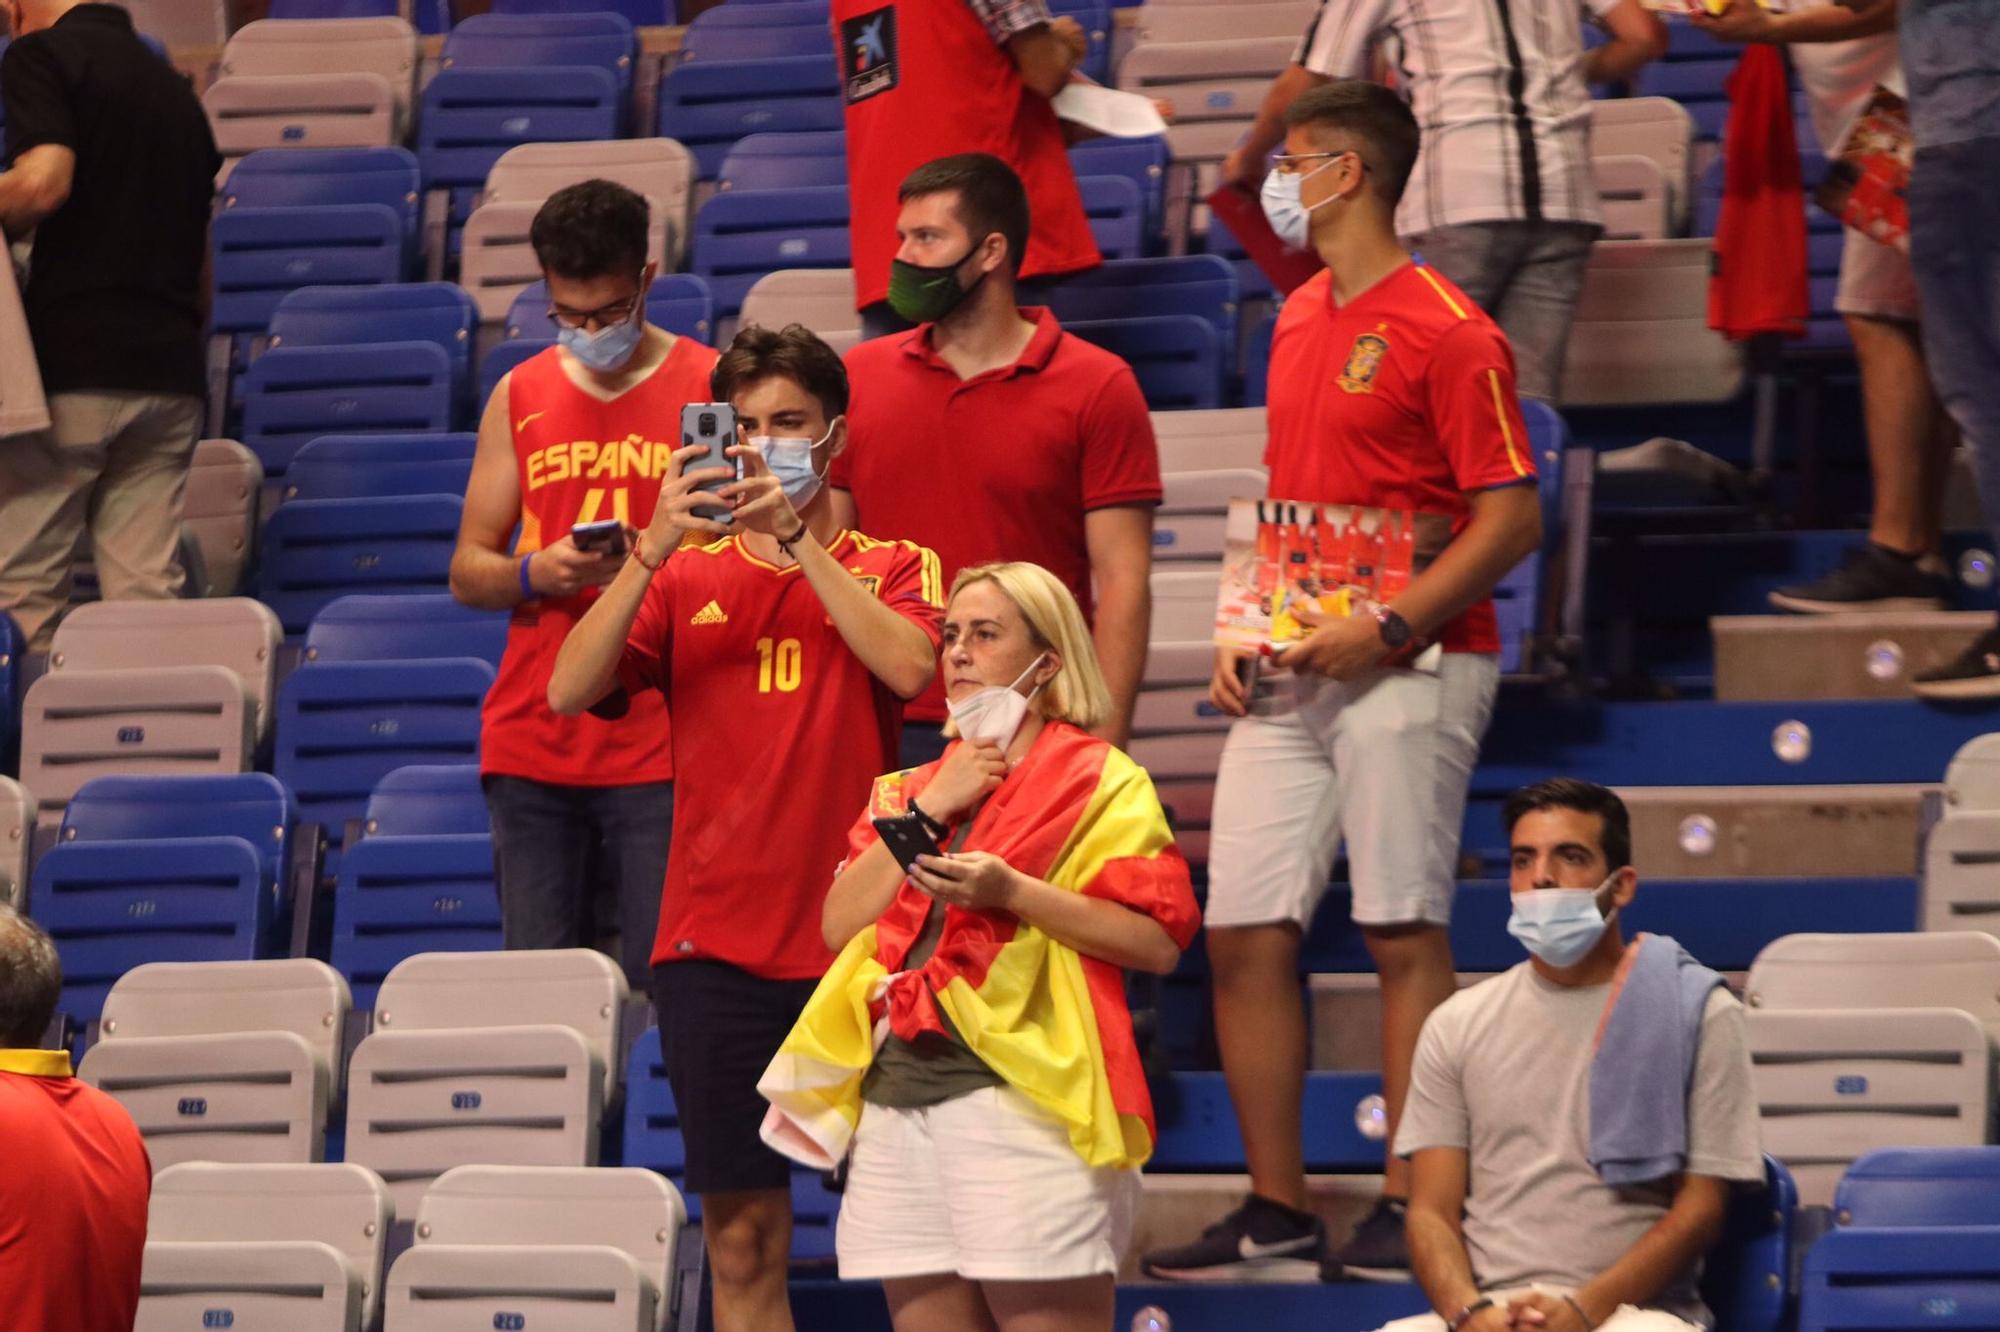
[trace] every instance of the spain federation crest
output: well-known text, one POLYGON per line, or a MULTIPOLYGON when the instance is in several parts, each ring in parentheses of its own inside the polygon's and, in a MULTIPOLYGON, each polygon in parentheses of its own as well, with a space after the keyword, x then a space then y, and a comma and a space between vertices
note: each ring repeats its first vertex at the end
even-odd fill
POLYGON ((1356 338, 1338 381, 1341 387, 1348 393, 1373 393, 1372 385, 1390 345, 1386 338, 1374 333, 1366 333, 1356 338))

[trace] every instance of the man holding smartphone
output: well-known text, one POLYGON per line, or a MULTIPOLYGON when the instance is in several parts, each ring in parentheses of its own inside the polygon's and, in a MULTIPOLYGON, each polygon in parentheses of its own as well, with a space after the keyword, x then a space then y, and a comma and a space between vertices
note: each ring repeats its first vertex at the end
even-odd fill
POLYGON ((710 443, 692 441, 675 452, 655 510, 622 569, 561 645, 548 686, 548 704, 561 714, 631 712, 664 693, 674 709, 673 758, 682 778, 675 814, 677 851, 669 867, 652 961, 661 1044, 686 1143, 686 1187, 701 1197, 718 1332, 782 1332, 793 1327, 785 1291, 790 1239, 790 1164, 760 1141, 765 1104, 755 1086, 833 958, 820 933, 821 905, 844 853, 853 810, 866 804, 877 776, 894 766, 902 705, 931 684, 941 632, 943 591, 937 556, 910 541, 878 541, 840 527, 823 479, 846 439, 847 377, 838 355, 814 334, 796 324, 779 333, 753 326, 741 331, 713 373, 715 404, 691 409, 684 440, 705 435, 703 416, 735 424, 742 439, 723 450, 733 466, 709 466, 710 443), (693 532, 709 544, 681 544, 693 532))
POLYGON ((589 946, 594 888, 602 880, 616 888, 621 960, 631 986, 643 990, 670 845, 674 771, 664 699, 648 695, 618 724, 553 714, 545 699, 550 669, 563 638, 625 561, 625 526, 650 523, 684 403, 705 398, 715 350, 647 324, 643 301, 655 267, 647 258, 648 205, 642 196, 611 182, 591 179, 553 194, 534 218, 530 235, 548 285, 557 345, 524 362, 499 382, 484 411, 451 574, 452 592, 466 605, 514 611, 506 651, 484 708, 481 769, 491 814, 505 945, 511 949, 589 946))

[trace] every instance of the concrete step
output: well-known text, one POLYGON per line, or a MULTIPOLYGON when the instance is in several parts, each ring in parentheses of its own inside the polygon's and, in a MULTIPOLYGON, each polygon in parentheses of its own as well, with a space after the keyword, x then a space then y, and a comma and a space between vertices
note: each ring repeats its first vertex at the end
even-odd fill
POLYGON ((1842 876, 1906 876, 1916 874, 1921 801, 1931 787, 1913 784, 1809 786, 1628 787, 1618 790, 1632 817, 1634 863, 1640 868, 1642 893, 1646 879, 1842 876))
POLYGON ((1922 611, 1821 616, 1773 615, 1719 616, 1710 621, 1715 649, 1715 697, 1721 702, 1911 698, 1909 682, 1914 675, 1946 663, 1995 623, 1991 614, 1983 612, 1922 611))

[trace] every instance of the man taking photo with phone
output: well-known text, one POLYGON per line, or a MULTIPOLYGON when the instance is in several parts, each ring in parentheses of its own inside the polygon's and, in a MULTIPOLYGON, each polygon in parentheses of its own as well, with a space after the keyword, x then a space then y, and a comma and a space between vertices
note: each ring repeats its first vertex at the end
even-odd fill
POLYGON ((937 556, 910 541, 878 541, 840 527, 823 480, 846 439, 847 377, 838 355, 817 336, 797 325, 778 331, 746 327, 716 365, 711 388, 719 403, 693 408, 685 439, 706 433, 701 417, 715 415, 730 466, 712 466, 706 442, 676 449, 655 510, 622 569, 561 645, 548 686, 548 703, 559 714, 637 712, 642 700, 665 694, 674 712, 673 759, 680 774, 675 841, 651 960, 661 1045, 687 1151, 686 1188, 701 1198, 717 1332, 789 1332, 790 1164, 760 1140, 764 1103, 755 1085, 834 957, 820 934, 821 906, 846 850, 849 822, 897 754, 901 706, 930 684, 941 634, 943 591, 937 556), (693 532, 708 544, 681 544, 693 532))
POLYGON ((674 773, 664 699, 650 694, 619 724, 551 712, 545 694, 556 649, 624 559, 624 526, 650 523, 684 403, 705 398, 716 351, 646 323, 644 294, 656 268, 647 258, 648 203, 639 194, 608 181, 590 179, 551 195, 532 222, 531 237, 548 286, 556 345, 524 362, 500 381, 485 408, 450 576, 453 594, 468 606, 513 611, 505 655, 483 711, 481 770, 491 816, 506 948, 589 947, 595 886, 602 881, 616 888, 621 960, 631 986, 643 990, 668 856, 674 773), (570 531, 609 520, 620 525, 607 543, 581 549, 570 531))

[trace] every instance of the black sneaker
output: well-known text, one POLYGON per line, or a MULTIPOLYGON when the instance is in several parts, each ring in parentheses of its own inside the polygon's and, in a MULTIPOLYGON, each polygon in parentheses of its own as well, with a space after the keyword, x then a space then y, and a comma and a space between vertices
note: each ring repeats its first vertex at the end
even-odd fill
POLYGON ((1942 667, 1914 675, 1911 688, 1920 697, 1942 700, 1967 700, 2000 699, 2000 627, 1984 633, 1951 662, 1942 667))
POLYGON ((1141 1269, 1150 1277, 1163 1280, 1259 1282, 1308 1282, 1320 1280, 1325 1244, 1325 1225, 1317 1218, 1252 1193, 1241 1207, 1204 1231, 1201 1238, 1189 1244, 1145 1255, 1141 1269))
POLYGON ((1369 1281, 1406 1282, 1413 1280, 1404 1227, 1406 1208, 1404 1201, 1385 1198, 1379 1199, 1374 1208, 1362 1221, 1349 1241, 1334 1253, 1334 1257, 1347 1277, 1369 1281))
POLYGON ((1920 560, 1871 542, 1849 551, 1838 568, 1811 583, 1780 588, 1769 595, 1770 604, 1779 609, 1808 614, 1834 614, 1864 612, 1938 610, 1944 605, 1949 583, 1944 577, 1924 570, 1920 560))

